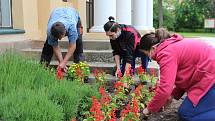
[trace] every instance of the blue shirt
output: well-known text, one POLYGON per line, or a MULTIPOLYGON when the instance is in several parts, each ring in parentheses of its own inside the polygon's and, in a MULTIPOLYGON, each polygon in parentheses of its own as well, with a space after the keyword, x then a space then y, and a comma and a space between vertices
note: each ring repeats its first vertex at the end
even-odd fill
POLYGON ((78 37, 78 35, 77 26, 76 26, 80 18, 78 13, 74 8, 68 7, 59 7, 61 8, 57 8, 52 11, 54 12, 52 12, 48 22, 48 27, 47 34, 48 44, 53 46, 57 46, 58 44, 58 40, 54 39, 54 38, 51 33, 51 29, 52 25, 56 22, 62 22, 64 25, 66 29, 67 34, 69 41, 69 43, 75 43, 78 37))

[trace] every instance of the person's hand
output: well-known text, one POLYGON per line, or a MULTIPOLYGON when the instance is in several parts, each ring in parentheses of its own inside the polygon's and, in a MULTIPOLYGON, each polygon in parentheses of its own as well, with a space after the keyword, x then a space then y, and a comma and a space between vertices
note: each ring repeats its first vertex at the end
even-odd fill
POLYGON ((167 101, 164 107, 164 110, 167 106, 168 108, 172 102, 173 98, 174 97, 170 96, 167 101))
POLYGON ((150 115, 150 111, 146 108, 143 110, 143 113, 145 116, 149 116, 150 115))
POLYGON ((143 113, 143 119, 147 119, 149 117, 150 113, 150 111, 146 108, 145 108, 142 113, 143 113))
POLYGON ((65 66, 64 71, 66 74, 68 72, 68 68, 69 67, 65 66))
POLYGON ((67 67, 65 62, 61 62, 58 66, 58 68, 60 68, 64 70, 64 72, 66 72, 67 74, 68 68, 69 67, 67 67))
POLYGON ((122 74, 120 68, 117 68, 116 73, 115 71, 115 75, 118 79, 118 77, 122 77, 122 74))

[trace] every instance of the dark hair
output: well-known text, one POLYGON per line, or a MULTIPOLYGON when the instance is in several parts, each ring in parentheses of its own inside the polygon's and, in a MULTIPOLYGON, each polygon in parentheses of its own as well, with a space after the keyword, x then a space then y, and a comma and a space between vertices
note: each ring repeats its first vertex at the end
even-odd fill
POLYGON ((165 29, 164 28, 160 28, 156 30, 154 34, 154 32, 148 33, 143 36, 140 41, 140 49, 146 50, 150 50, 152 46, 158 44, 158 43, 162 43, 165 39, 167 39, 171 37, 170 33, 165 29))
POLYGON ((60 22, 56 22, 52 25, 51 29, 51 33, 55 38, 59 38, 60 36, 65 34, 66 30, 64 24, 60 22))
POLYGON ((113 32, 117 32, 117 28, 120 28, 120 26, 117 22, 113 21, 115 20, 115 18, 111 16, 108 18, 109 20, 104 26, 104 31, 106 32, 110 31, 113 32))

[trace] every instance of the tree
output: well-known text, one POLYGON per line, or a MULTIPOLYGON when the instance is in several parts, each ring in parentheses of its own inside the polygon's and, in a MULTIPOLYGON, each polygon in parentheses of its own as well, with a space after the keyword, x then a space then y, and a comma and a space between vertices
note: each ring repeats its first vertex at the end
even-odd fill
MULTIPOLYGON (((162 0, 162 4, 163 16, 163 22, 162 27, 164 27, 168 29, 169 30, 174 30, 175 18, 175 14, 174 12, 175 8, 175 4, 179 2, 175 2, 178 0, 162 0)), ((159 15, 158 0, 154 0, 154 4, 153 7, 154 5, 153 16, 153 21, 154 25, 152 25, 156 28, 160 27, 159 26, 159 15)))
POLYGON ((162 27, 163 25, 163 3, 162 5, 163 0, 158 0, 158 9, 159 23, 159 27, 162 27))
POLYGON ((182 29, 187 29, 193 31, 197 30, 198 29, 203 29, 204 25, 204 22, 205 18, 209 18, 213 16, 214 8, 213 4, 210 4, 215 0, 185 0, 180 3, 182 4, 178 4, 176 7, 175 13, 176 15, 176 25, 175 23, 176 30, 180 31, 182 29))

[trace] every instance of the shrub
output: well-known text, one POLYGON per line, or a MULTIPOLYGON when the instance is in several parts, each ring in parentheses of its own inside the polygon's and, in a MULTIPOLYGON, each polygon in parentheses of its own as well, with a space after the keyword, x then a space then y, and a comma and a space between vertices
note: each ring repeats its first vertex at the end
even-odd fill
POLYGON ((48 96, 50 100, 51 100, 56 104, 63 107, 64 119, 65 120, 69 120, 72 118, 76 117, 77 115, 78 108, 79 102, 84 96, 89 97, 93 96, 94 95, 98 95, 97 92, 97 88, 94 87, 94 86, 83 84, 81 86, 80 82, 74 82, 76 81, 71 82, 67 81, 61 81, 52 86, 48 92, 49 92, 48 96))
POLYGON ((59 81, 54 73, 48 69, 44 69, 38 62, 26 60, 20 56, 9 52, 8 52, 0 56, 0 102, 0 120, 5 120, 10 121, 15 120, 17 121, 34 120, 40 121, 52 119, 57 121, 62 120, 69 120, 76 117, 78 108, 79 102, 83 97, 90 97, 94 95, 98 95, 97 86, 81 84, 78 80, 73 82, 65 80, 59 81), (35 93, 39 91, 41 93, 35 93))
POLYGON ((12 92, 6 96, 1 100, 0 101, 0 117, 1 117, 3 121, 59 121, 63 119, 63 110, 60 106, 56 106, 54 103, 49 100, 43 91, 41 91, 38 93, 35 92, 35 91, 27 89, 23 89, 19 90, 12 92))
POLYGON ((56 81, 56 79, 54 75, 49 71, 45 69, 35 61, 28 61, 24 59, 20 56, 12 53, 10 52, 8 52, 0 56, 0 81, 0 95, 4 95, 11 92, 13 89, 22 88, 39 89, 45 87, 51 86, 52 83, 56 81))

